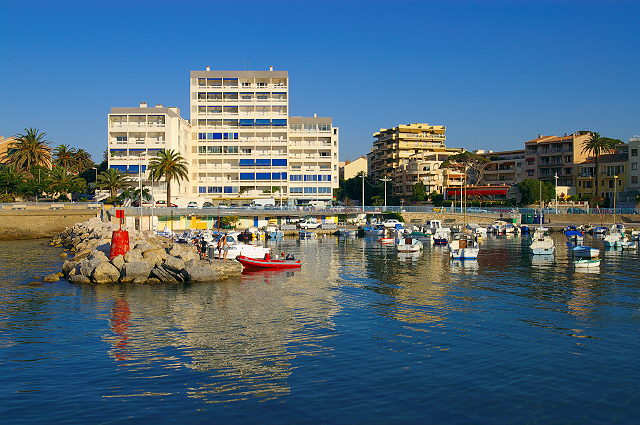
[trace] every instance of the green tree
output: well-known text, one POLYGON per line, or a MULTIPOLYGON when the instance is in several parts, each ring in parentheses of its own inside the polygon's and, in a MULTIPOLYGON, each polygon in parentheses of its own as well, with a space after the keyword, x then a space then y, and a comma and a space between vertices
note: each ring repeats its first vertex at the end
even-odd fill
POLYGON ((118 170, 111 168, 107 170, 102 172, 98 175, 98 179, 95 186, 100 189, 110 190, 110 198, 115 199, 119 191, 130 187, 133 183, 128 177, 118 170))
POLYGON ((20 186, 25 182, 26 176, 23 171, 12 164, 7 164, 0 167, 0 191, 7 194, 18 194, 20 186))
POLYGON ((166 201, 167 205, 171 205, 171 181, 175 180, 179 182, 184 179, 189 180, 188 177, 187 163, 183 157, 177 152, 173 150, 164 149, 159 151, 156 157, 151 159, 149 163, 150 176, 152 180, 157 181, 164 177, 167 184, 167 197, 166 201))
POLYGON ((82 173, 91 168, 96 166, 90 154, 86 150, 82 149, 77 149, 73 157, 73 167, 74 171, 78 173, 82 173))
POLYGON ((441 168, 446 168, 463 170, 466 169, 467 183, 470 185, 477 185, 480 181, 487 166, 491 161, 485 157, 469 151, 463 151, 463 152, 450 156, 442 163, 441 168))
POLYGON ((582 152, 593 156, 595 161, 595 175, 594 173, 595 180, 594 185, 595 191, 595 195, 599 196, 598 186, 599 176, 599 162, 601 154, 614 152, 617 144, 624 143, 617 139, 603 137, 597 132, 591 132, 590 137, 582 143, 582 152))
MULTIPOLYGON (((131 201, 133 203, 139 203, 140 199, 140 194, 141 192, 139 188, 130 187, 125 189, 118 195, 116 199, 119 204, 123 204, 127 201, 131 201)), ((142 191, 142 199, 143 203, 152 201, 152 195, 148 187, 143 186, 142 191)))
POLYGON ((77 151, 73 148, 71 148, 67 145, 63 144, 56 147, 53 151, 54 158, 53 163, 55 166, 67 168, 65 169, 69 170, 74 169, 75 164, 74 157, 77 151))
POLYGON ((34 128, 28 128, 22 133, 15 136, 15 141, 9 144, 5 158, 6 162, 12 164, 21 169, 28 170, 33 166, 41 166, 49 168, 51 165, 51 150, 45 137, 46 133, 40 131, 34 128))
POLYGON ((426 191, 426 187, 423 182, 420 181, 413 185, 412 191, 412 195, 411 200, 413 201, 422 202, 426 200, 428 196, 426 191))
POLYGON ((540 192, 542 191, 542 202, 548 202, 555 198, 555 186, 549 182, 543 182, 533 179, 527 179, 517 184, 517 186, 521 194, 521 205, 529 205, 539 203, 540 199, 540 192))
POLYGON ((64 167, 59 166, 53 168, 48 177, 48 188, 49 192, 58 194, 61 199, 69 199, 67 195, 71 193, 77 193, 84 192, 88 188, 85 180, 70 172, 64 167))
MULTIPOLYGON (((342 202, 346 203, 347 200, 362 200, 362 173, 359 173, 358 175, 346 180, 341 180, 339 183, 339 187, 336 191, 336 199, 342 202)), ((384 196, 384 185, 376 179, 368 177, 365 177, 365 205, 373 205, 373 197, 376 196, 380 198, 384 196)), ((392 193, 391 185, 388 185, 388 196, 392 193)), ((384 201, 380 204, 380 205, 384 205, 384 201)))

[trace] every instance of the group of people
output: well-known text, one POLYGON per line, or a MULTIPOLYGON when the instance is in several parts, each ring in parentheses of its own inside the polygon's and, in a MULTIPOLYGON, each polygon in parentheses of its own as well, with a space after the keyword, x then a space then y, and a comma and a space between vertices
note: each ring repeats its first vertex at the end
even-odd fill
MULTIPOLYGON (((195 245, 201 260, 208 259, 208 248, 209 244, 204 238, 198 237, 192 238, 192 243, 195 245)), ((216 248, 218 252, 218 258, 220 259, 227 260, 227 257, 229 249, 229 245, 227 241, 227 232, 217 240, 216 248)))

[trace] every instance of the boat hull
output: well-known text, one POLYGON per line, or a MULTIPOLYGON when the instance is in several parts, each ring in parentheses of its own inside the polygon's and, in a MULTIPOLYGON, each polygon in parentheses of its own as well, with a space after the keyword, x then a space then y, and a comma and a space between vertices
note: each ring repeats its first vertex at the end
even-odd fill
POLYGON ((274 260, 256 259, 243 256, 239 256, 236 258, 245 268, 249 268, 256 269, 254 268, 269 269, 283 269, 300 268, 302 263, 298 260, 274 260))

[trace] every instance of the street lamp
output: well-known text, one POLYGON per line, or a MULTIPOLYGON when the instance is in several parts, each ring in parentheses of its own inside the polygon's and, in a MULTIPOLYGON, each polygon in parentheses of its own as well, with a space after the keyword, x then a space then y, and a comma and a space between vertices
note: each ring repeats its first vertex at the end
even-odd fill
POLYGON ((555 211, 556 209, 555 213, 558 214, 558 200, 557 195, 558 189, 557 191, 558 183, 558 178, 557 171, 554 176, 555 180, 555 211))
POLYGON ((389 181, 391 181, 391 179, 387 177, 385 177, 380 180, 383 182, 384 182, 384 209, 385 213, 387 209, 387 184, 385 184, 389 181))
POLYGON ((365 171, 362 171, 362 211, 364 214, 365 210, 365 175, 366 175, 365 171))

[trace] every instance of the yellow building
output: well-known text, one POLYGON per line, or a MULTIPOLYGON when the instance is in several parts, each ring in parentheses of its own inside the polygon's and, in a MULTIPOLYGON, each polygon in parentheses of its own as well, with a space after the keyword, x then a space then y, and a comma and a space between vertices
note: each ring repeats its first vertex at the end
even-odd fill
POLYGON ((341 180, 346 180, 357 176, 363 172, 366 174, 368 173, 368 162, 366 156, 362 156, 353 161, 349 161, 341 162, 339 166, 339 174, 341 180))
POLYGON ((441 168, 442 162, 452 155, 462 152, 464 149, 454 149, 445 147, 446 133, 446 127, 424 123, 414 123, 381 130, 373 134, 374 139, 372 151, 368 155, 370 173, 372 177, 377 178, 389 177, 393 180, 394 194, 406 199, 412 195, 413 187, 418 181, 424 182, 428 192, 441 192, 448 179, 441 168))
MULTIPOLYGON (((602 198, 612 200, 615 192, 618 200, 629 185, 629 172, 628 168, 629 160, 628 150, 624 150, 616 153, 601 155, 599 161, 598 191, 597 195, 602 198)), ((588 198, 595 194, 595 159, 591 157, 578 165, 579 173, 577 179, 577 192, 581 200, 588 198)))
POLYGON ((5 138, 0 136, 0 163, 5 162, 4 159, 6 155, 9 145, 15 141, 14 137, 9 137, 5 138))

